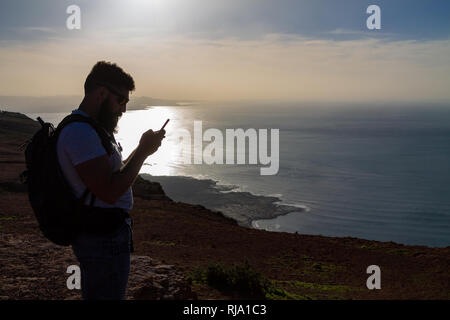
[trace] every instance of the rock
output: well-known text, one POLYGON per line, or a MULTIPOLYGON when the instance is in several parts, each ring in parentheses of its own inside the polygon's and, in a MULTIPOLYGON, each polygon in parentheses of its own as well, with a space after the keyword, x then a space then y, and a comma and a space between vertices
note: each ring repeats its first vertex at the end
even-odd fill
POLYGON ((190 283, 182 278, 178 277, 173 278, 169 275, 164 275, 164 277, 162 278, 155 277, 149 278, 144 282, 140 286, 134 290, 133 295, 134 300, 197 300, 197 296, 191 289, 190 283))
POLYGON ((191 284, 173 265, 161 264, 155 264, 155 260, 149 257, 139 256, 132 256, 130 275, 127 297, 128 299, 145 300, 188 300, 197 299, 197 295, 191 290, 191 284))
POLYGON ((152 182, 144 179, 140 176, 138 176, 135 181, 133 187, 133 195, 148 200, 172 200, 167 197, 161 185, 157 182, 152 182))

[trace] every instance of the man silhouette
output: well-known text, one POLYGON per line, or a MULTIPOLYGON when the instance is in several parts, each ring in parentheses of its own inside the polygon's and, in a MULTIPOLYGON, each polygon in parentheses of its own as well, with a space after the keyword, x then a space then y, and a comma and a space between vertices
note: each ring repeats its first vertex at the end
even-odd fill
MULTIPOLYGON (((156 132, 149 130, 142 135, 138 146, 125 161, 122 161, 121 148, 114 138, 118 121, 126 109, 126 105, 129 100, 129 93, 135 89, 134 79, 115 64, 101 61, 96 63, 87 77, 84 86, 85 95, 78 109, 71 112, 90 118, 107 133, 111 147, 108 153, 103 142, 93 126, 85 122, 72 122, 65 126, 60 133, 57 144, 57 156, 63 174, 76 197, 84 199, 84 203, 95 208, 110 208, 120 212, 119 224, 112 230, 106 228, 108 222, 97 224, 97 229, 79 232, 72 244, 72 248, 80 264, 82 281, 82 299, 124 299, 130 270, 130 252, 132 252, 132 239, 131 220, 128 213, 133 207, 132 185, 146 158, 158 149, 165 134, 164 129, 156 132)), ((86 225, 97 218, 93 212, 89 212, 90 216, 84 217, 86 225)))

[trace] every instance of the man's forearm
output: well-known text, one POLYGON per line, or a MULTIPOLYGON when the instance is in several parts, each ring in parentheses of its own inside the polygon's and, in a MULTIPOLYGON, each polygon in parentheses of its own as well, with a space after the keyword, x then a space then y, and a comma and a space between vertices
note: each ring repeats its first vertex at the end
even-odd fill
POLYGON ((117 172, 112 174, 111 181, 111 198, 117 201, 123 195, 134 182, 145 160, 148 156, 148 154, 138 147, 134 151, 127 159, 123 167, 117 172))
POLYGON ((137 147, 127 158, 123 163, 124 163, 124 167, 126 165, 133 156, 135 154, 137 147))

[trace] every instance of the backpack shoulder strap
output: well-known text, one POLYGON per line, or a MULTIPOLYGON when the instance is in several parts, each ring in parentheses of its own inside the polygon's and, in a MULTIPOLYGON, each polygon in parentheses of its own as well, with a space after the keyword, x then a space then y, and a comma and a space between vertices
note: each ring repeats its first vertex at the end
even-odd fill
POLYGON ((58 135, 64 127, 71 123, 76 122, 81 122, 90 124, 92 128, 96 131, 101 140, 102 144, 106 151, 109 156, 113 153, 113 149, 112 142, 114 138, 109 135, 106 130, 103 129, 94 119, 78 114, 70 114, 63 119, 59 124, 56 131, 58 135))

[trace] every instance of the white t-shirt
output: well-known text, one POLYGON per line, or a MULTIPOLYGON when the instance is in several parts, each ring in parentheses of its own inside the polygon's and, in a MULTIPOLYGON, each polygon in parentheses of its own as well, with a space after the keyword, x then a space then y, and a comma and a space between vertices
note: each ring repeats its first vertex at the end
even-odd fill
MULTIPOLYGON (((77 198, 81 197, 86 188, 84 184, 76 171, 75 166, 87 161, 107 154, 95 129, 89 123, 75 122, 69 124, 63 128, 57 142, 57 154, 59 163, 63 173, 71 188, 74 194, 77 198)), ((130 187, 120 198, 117 202, 112 205, 104 202, 96 198, 93 206, 107 208, 122 208, 129 212, 132 208, 133 202, 132 188, 130 187)), ((109 158, 113 172, 118 171, 123 165, 121 153, 117 144, 113 143, 114 149, 112 154, 109 158)), ((71 114, 79 114, 88 117, 86 113, 80 110, 74 110, 71 114)), ((91 195, 89 195, 86 200, 85 204, 89 205, 91 200, 91 195)))

